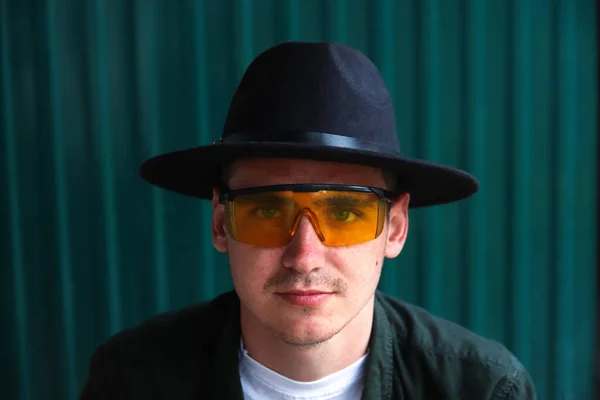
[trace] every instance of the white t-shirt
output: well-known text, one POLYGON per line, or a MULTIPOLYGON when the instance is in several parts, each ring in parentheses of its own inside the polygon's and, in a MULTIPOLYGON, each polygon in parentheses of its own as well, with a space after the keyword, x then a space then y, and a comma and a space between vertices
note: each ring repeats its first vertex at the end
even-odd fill
POLYGON ((268 400, 272 399, 291 400, 357 400, 361 398, 363 387, 363 368, 367 355, 340 371, 313 382, 303 382, 295 381, 283 376, 259 363, 248 355, 247 351, 242 347, 240 353, 239 371, 245 400, 268 400))

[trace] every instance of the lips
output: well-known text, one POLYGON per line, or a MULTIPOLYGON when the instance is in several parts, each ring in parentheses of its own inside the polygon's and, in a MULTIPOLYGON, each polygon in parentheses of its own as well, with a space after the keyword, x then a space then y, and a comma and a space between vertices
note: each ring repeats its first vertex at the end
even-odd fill
POLYGON ((289 291, 281 293, 282 294, 286 294, 302 296, 313 295, 326 294, 330 294, 331 292, 322 291, 316 290, 291 290, 293 291, 289 291))
POLYGON ((293 305, 305 307, 315 307, 319 306, 323 304, 333 296, 333 293, 329 292, 322 291, 316 290, 293 290, 285 292, 277 293, 277 295, 287 302, 293 305))

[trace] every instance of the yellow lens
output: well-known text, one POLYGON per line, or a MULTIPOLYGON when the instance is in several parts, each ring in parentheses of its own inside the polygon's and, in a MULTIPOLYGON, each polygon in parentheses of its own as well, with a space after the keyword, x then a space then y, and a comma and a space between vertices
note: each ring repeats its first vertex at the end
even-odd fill
POLYGON ((239 241, 253 245, 271 247, 282 246, 287 244, 290 228, 293 224, 293 201, 290 196, 291 192, 281 192, 277 193, 264 193, 240 195, 232 202, 227 202, 226 214, 228 229, 233 238, 239 241))
POLYGON ((320 225, 324 239, 324 244, 330 246, 342 246, 362 243, 376 238, 381 232, 379 218, 385 216, 385 211, 381 212, 380 206, 384 204, 375 194, 360 192, 332 192, 317 192, 314 210, 320 225))
POLYGON ((385 203, 374 194, 367 192, 341 191, 296 192, 288 191, 271 192, 237 195, 235 200, 226 203, 226 215, 228 231, 235 240, 258 246, 275 247, 286 245, 291 239, 302 215, 308 216, 317 234, 326 246, 346 246, 362 243, 377 238, 383 229, 386 210, 385 203))

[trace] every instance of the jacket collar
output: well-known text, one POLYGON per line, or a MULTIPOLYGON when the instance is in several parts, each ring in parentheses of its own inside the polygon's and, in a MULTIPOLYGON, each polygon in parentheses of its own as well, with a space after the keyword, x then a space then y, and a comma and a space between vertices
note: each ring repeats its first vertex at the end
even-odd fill
POLYGON ((365 365, 365 386, 362 398, 366 400, 386 400, 391 398, 393 378, 393 337, 390 322, 376 292, 374 306, 374 316, 373 327, 369 344, 370 352, 369 356, 365 365))

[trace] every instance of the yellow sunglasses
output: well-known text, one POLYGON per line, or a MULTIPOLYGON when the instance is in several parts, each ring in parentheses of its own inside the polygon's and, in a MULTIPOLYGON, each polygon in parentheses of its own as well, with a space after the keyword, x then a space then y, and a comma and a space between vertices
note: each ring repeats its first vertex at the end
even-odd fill
POLYGON ((321 184, 292 184, 239 189, 220 193, 219 202, 225 205, 225 215, 228 232, 234 240, 261 247, 276 247, 286 245, 292 238, 300 222, 302 216, 306 216, 310 221, 316 233, 325 246, 347 246, 363 243, 377 238, 383 230, 387 212, 393 196, 391 192, 382 189, 364 186, 321 184))

